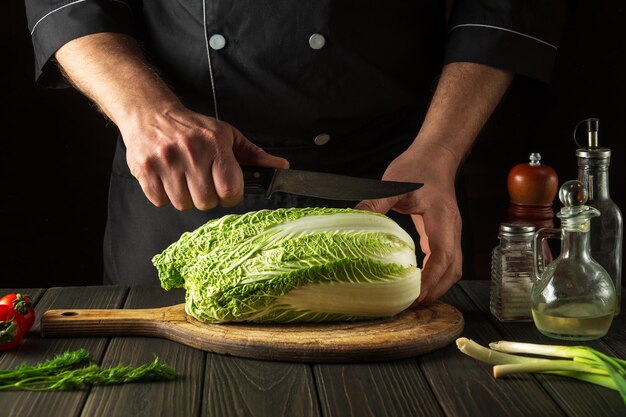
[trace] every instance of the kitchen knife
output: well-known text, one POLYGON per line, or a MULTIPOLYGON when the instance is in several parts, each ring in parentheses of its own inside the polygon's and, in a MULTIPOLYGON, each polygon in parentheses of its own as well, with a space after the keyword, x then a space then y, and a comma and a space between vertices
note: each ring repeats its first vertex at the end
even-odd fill
POLYGON ((417 183, 386 181, 325 173, 290 169, 279 169, 242 166, 244 178, 244 184, 246 188, 262 188, 265 192, 265 197, 269 198, 273 193, 278 192, 334 200, 357 201, 384 198, 404 194, 416 190, 421 187, 423 183, 417 183))

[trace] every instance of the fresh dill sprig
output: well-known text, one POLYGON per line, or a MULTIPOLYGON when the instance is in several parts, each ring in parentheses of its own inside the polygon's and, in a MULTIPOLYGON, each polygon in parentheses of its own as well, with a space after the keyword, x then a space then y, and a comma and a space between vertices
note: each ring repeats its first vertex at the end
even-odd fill
POLYGON ((47 361, 41 362, 35 365, 30 365, 24 364, 20 365, 13 370, 0 370, 0 383, 2 386, 14 383, 22 379, 34 377, 45 376, 71 369, 89 362, 90 355, 84 348, 80 350, 62 353, 47 361))
POLYGON ((51 360, 34 365, 21 365, 13 370, 0 370, 0 390, 19 390, 38 391, 61 390, 73 390, 85 388, 90 385, 111 385, 132 382, 140 382, 173 380, 176 375, 174 369, 160 362, 156 355, 153 362, 136 367, 120 364, 114 367, 104 369, 97 365, 89 362, 89 353, 83 349, 71 352, 66 352, 55 357, 51 360))

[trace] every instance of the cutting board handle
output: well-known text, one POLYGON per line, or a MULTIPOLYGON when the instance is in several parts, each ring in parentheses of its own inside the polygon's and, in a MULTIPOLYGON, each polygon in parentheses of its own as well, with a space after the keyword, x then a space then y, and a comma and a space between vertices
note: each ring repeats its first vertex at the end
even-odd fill
POLYGON ((165 327, 181 321, 185 321, 183 304, 165 307, 146 309, 65 309, 49 310, 45 312, 41 318, 41 334, 45 337, 70 336, 111 336, 128 335, 161 336, 165 327))

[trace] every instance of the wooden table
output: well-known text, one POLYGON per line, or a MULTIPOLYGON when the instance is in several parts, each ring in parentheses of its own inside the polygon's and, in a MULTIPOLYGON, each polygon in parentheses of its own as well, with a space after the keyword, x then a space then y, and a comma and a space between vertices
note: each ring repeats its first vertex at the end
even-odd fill
MULTIPOLYGON (((461 354, 454 344, 418 358, 367 364, 310 364, 258 361, 207 353, 167 340, 140 337, 40 338, 37 323, 19 349, 0 354, 0 369, 10 369, 21 363, 36 363, 65 351, 86 348, 96 362, 104 366, 114 366, 121 362, 136 365, 153 360, 154 354, 177 370, 179 377, 171 382, 139 383, 89 389, 81 391, 32 393, 13 391, 0 392, 0 416, 28 417, 119 416, 294 416, 298 417, 317 416, 427 416, 585 416, 626 416, 626 407, 617 392, 568 378, 544 375, 519 375, 496 380, 491 376, 491 367, 461 354)), ((48 309, 67 308, 147 308, 171 305, 183 301, 183 292, 167 292, 158 287, 140 287, 103 286, 18 290, 33 295, 39 316, 48 309)), ((555 343, 537 332, 532 322, 503 324, 494 319, 488 312, 489 281, 465 281, 454 287, 443 300, 455 306, 463 313, 466 323, 463 335, 484 345, 501 339, 539 343, 555 343)), ((582 343, 626 359, 626 321, 623 312, 614 322, 610 332, 603 340, 582 343)), ((16 290, 3 289, 0 294, 16 290)))

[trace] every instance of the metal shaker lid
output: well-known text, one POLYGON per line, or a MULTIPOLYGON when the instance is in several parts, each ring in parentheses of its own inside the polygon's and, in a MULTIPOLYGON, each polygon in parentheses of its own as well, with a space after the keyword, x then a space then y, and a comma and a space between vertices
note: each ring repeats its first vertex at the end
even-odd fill
POLYGON ((521 222, 506 222, 500 223, 499 232, 500 237, 525 236, 524 237, 528 236, 529 237, 534 235, 535 231, 535 226, 532 224, 521 222))

